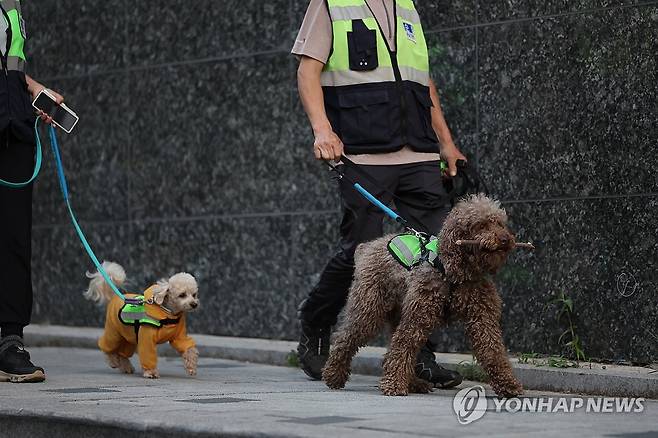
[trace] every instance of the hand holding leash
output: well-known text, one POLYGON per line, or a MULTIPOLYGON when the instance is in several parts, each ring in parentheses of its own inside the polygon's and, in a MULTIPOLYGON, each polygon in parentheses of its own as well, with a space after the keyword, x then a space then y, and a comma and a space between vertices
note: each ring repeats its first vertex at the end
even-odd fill
POLYGON ((344 146, 342 142, 335 132, 329 128, 329 129, 322 130, 315 133, 314 152, 316 159, 329 161, 334 160, 339 160, 343 154, 344 146))

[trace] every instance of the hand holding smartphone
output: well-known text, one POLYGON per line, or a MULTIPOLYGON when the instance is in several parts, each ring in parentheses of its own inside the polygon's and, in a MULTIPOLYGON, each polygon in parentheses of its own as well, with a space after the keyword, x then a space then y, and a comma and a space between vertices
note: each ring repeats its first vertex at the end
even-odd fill
POLYGON ((55 125, 59 127, 67 133, 71 133, 73 129, 79 121, 79 117, 69 108, 63 103, 58 105, 55 98, 47 89, 43 89, 37 96, 32 105, 34 108, 43 112, 52 118, 55 125))

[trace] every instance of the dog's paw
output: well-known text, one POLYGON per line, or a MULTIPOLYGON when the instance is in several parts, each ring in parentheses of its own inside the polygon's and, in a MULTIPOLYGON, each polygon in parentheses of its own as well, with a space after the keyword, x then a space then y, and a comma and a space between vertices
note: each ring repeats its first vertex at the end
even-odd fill
POLYGON ((149 379, 157 379, 160 377, 159 372, 157 369, 147 370, 145 369, 143 373, 143 377, 149 379))
POLYGON ((414 377, 409 385, 409 393, 425 394, 433 391, 433 385, 429 382, 419 378, 414 377))
POLYGON ((131 363, 129 359, 122 357, 120 359, 118 368, 122 373, 127 374, 133 374, 134 372, 134 368, 131 363))
POLYGON ((380 389, 384 395, 389 396, 407 396, 409 392, 409 385, 396 381, 389 379, 384 378, 380 383, 380 389))
POLYGON ((322 371, 322 378, 325 383, 329 388, 334 390, 343 389, 345 385, 349 378, 350 370, 338 370, 333 367, 327 366, 322 371))
POLYGON ((188 375, 192 376, 196 376, 197 372, 197 368, 199 353, 196 348, 191 348, 184 352, 182 356, 185 370, 188 375))
POLYGON ((134 369, 129 359, 121 356, 115 353, 110 354, 106 354, 106 360, 109 366, 113 369, 118 369, 122 373, 126 374, 130 374, 134 373, 134 369))
POLYGON ((110 368, 115 369, 120 367, 121 361, 121 356, 115 353, 109 354, 105 354, 106 361, 110 368))
POLYGON ((522 395, 524 391, 523 387, 520 382, 514 380, 504 384, 500 384, 496 385, 492 383, 492 387, 498 396, 502 398, 511 398, 516 397, 522 395))

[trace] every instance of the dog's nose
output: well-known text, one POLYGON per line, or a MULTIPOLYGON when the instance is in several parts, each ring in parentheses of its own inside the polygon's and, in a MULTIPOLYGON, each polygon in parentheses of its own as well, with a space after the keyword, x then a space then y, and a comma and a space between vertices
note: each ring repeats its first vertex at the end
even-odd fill
POLYGON ((196 308, 198 307, 198 303, 193 302, 192 304, 191 302, 191 306, 192 308, 196 308))

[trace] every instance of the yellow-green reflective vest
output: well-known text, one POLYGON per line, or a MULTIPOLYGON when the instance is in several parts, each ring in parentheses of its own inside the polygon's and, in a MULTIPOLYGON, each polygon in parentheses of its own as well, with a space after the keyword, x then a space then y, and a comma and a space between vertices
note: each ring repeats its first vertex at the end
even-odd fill
POLYGON ((427 45, 418 13, 412 0, 395 0, 396 31, 396 52, 391 50, 375 17, 365 0, 326 0, 333 27, 333 44, 331 54, 323 70, 321 78, 324 94, 326 111, 333 128, 345 145, 346 151, 351 154, 394 152, 407 145, 420 152, 439 152, 438 140, 431 124, 431 110, 429 60, 427 45))
POLYGON ((1 64, 3 72, 0 73, 0 131, 11 129, 14 137, 27 143, 35 143, 33 126, 35 117, 35 112, 31 104, 31 97, 28 92, 25 74, 26 62, 25 47, 27 38, 24 21, 21 9, 21 2, 17 0, 0 0, 0 11, 1 19, 0 44, 2 48, 1 64))
POLYGON ((0 5, 4 11, 2 18, 9 29, 9 32, 0 32, 0 47, 8 49, 3 60, 4 68, 9 71, 18 71, 25 72, 26 57, 24 52, 24 48, 27 35, 26 34, 25 24, 21 10, 21 5, 19 0, 0 0, 0 5), (9 34, 12 38, 8 41, 9 34))

